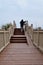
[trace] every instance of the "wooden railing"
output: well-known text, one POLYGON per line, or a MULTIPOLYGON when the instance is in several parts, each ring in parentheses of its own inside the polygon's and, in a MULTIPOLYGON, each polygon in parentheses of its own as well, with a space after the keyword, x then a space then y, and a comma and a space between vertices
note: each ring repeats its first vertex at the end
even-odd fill
POLYGON ((32 24, 31 26, 27 26, 27 23, 25 27, 26 28, 25 32, 27 32, 28 38, 29 36, 35 46, 38 48, 39 48, 39 51, 40 49, 43 53, 43 30, 37 30, 37 31, 33 29, 33 28, 32 24))
POLYGON ((36 47, 39 48, 43 53, 43 31, 38 31, 40 30, 36 31, 33 31, 33 41, 36 47))
POLYGON ((14 30, 15 27, 16 29, 16 25, 15 24, 11 26, 10 26, 8 30, 7 31, 3 30, 0 30, 0 52, 9 44, 10 38, 13 34, 14 30))

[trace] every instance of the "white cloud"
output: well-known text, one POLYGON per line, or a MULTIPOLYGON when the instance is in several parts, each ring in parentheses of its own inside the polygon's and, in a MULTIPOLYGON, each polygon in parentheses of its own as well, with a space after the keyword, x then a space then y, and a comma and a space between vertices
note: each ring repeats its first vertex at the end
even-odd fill
POLYGON ((19 8, 25 9, 23 8, 27 8, 28 4, 28 1, 26 0, 17 0, 18 7, 19 6, 21 7, 19 8))
MULTIPOLYGON (((19 23, 18 22, 23 18, 25 21, 27 19, 28 21, 30 17, 31 24, 32 22, 36 27, 37 24, 41 26, 43 23, 43 0, 0 0, 0 21, 1 23, 0 24, 3 24, 4 22, 8 22, 10 19, 11 21, 15 19, 17 23, 17 26, 19 26, 19 23), (4 21, 3 23, 1 22, 4 21), (31 19, 31 17, 32 17, 32 18, 31 19), (40 24, 40 22, 41 22, 41 23, 40 24)), ((30 22, 29 21, 29 23, 30 23, 30 22)))

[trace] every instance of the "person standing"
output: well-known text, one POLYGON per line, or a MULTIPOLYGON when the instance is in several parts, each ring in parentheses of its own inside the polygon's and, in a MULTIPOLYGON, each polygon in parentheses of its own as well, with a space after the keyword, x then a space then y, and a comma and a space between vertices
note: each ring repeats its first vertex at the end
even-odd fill
POLYGON ((21 32, 23 31, 23 26, 25 22, 24 23, 23 18, 20 22, 21 32))

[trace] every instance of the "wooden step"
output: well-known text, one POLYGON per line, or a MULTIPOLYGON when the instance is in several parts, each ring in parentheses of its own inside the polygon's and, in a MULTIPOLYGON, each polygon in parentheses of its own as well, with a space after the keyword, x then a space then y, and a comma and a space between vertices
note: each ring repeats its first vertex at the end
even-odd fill
POLYGON ((10 43, 27 43, 27 40, 23 30, 22 33, 20 28, 16 28, 14 31, 14 35, 12 37, 11 35, 10 43))
POLYGON ((24 35, 24 31, 21 32, 21 28, 16 28, 14 31, 14 35, 24 35))
POLYGON ((14 32, 14 35, 24 35, 24 33, 20 32, 14 32))
POLYGON ((26 39, 26 37, 22 37, 21 35, 21 37, 17 36, 12 36, 10 37, 14 39, 14 38, 25 39, 26 39))
POLYGON ((15 35, 11 37, 10 42, 11 43, 27 43, 27 39, 26 39, 25 35, 15 35))
POLYGON ((14 36, 10 36, 13 37, 27 37, 24 35, 12 35, 14 36))
POLYGON ((18 39, 14 40, 12 39, 11 38, 10 43, 27 43, 27 40, 16 40, 18 39))
POLYGON ((13 39, 11 40, 26 40, 26 38, 20 38, 22 37, 18 38, 20 37, 16 38, 12 38, 9 40, 13 39))

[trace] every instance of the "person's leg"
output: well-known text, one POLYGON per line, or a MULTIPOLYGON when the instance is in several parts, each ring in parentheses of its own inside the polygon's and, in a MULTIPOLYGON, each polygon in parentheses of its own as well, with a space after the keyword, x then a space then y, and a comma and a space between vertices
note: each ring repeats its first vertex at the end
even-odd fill
POLYGON ((25 26, 24 24, 23 29, 25 32, 25 26))
POLYGON ((23 31, 23 27, 21 27, 21 33, 23 31))
POLYGON ((22 25, 20 23, 21 33, 22 31, 22 25))

